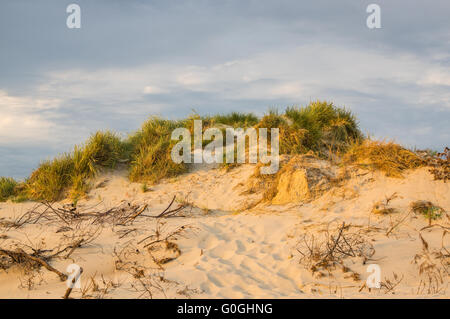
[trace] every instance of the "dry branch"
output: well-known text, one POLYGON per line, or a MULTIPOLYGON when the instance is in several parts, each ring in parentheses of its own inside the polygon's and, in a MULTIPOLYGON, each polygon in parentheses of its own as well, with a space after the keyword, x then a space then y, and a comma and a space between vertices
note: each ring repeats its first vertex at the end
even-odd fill
POLYGON ((13 251, 2 249, 0 249, 0 255, 4 255, 10 257, 14 263, 20 264, 25 262, 29 262, 32 264, 37 264, 44 267, 48 270, 55 273, 60 277, 61 281, 65 281, 68 277, 60 271, 49 265, 45 258, 40 256, 35 256, 28 254, 24 251, 19 248, 15 251, 13 251))

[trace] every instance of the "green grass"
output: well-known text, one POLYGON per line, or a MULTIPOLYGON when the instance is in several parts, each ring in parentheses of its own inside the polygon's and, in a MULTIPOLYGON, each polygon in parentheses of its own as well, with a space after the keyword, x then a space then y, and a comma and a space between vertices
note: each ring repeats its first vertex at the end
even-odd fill
POLYGON ((88 191, 89 187, 88 181, 96 175, 99 169, 104 168, 115 168, 118 161, 127 157, 127 146, 116 134, 108 132, 98 132, 92 135, 84 145, 80 146, 75 146, 73 152, 61 155, 52 160, 48 160, 41 163, 37 169, 32 173, 26 184, 27 195, 34 200, 40 200, 55 201, 67 196, 75 200, 80 198, 88 191))
POLYGON ((6 177, 0 177, 0 202, 2 202, 14 197, 17 193, 16 189, 19 183, 12 178, 6 177))
POLYGON ((435 205, 431 202, 422 200, 418 200, 418 201, 413 202, 410 204, 411 208, 414 213, 423 215, 428 221, 430 226, 431 225, 433 220, 437 220, 443 217, 446 213, 444 209, 440 207, 435 205))
POLYGON ((42 162, 39 166, 31 175, 26 184, 27 192, 29 197, 34 200, 43 200, 54 201, 60 199, 62 196, 64 191, 70 184, 74 170, 74 164, 73 159, 70 154, 64 154, 53 159, 42 162))
MULTIPOLYGON (((193 115, 183 120, 170 120, 152 116, 135 132, 124 139, 112 132, 96 132, 84 144, 74 147, 73 151, 43 162, 39 166, 24 183, 17 186, 12 179, 2 178, 0 186, 0 200, 11 198, 18 201, 26 199, 55 201, 68 197, 76 201, 83 197, 89 190, 92 179, 104 169, 115 169, 119 163, 126 163, 130 180, 144 184, 143 189, 147 189, 147 185, 157 182, 164 178, 177 176, 187 171, 189 164, 172 162, 171 149, 178 141, 170 140, 173 130, 180 127, 186 128, 193 134, 194 120, 201 119, 203 132, 209 127, 219 127, 225 134, 225 127, 241 128, 267 128, 270 135, 270 128, 280 128, 280 154, 303 154, 312 152, 318 156, 325 157, 329 154, 345 154, 351 163, 359 162, 363 159, 371 158, 373 168, 387 171, 395 175, 399 171, 419 165, 412 153, 391 145, 372 145, 368 148, 362 143, 365 139, 359 128, 355 116, 349 111, 324 101, 315 101, 304 107, 288 107, 283 113, 273 109, 260 118, 251 113, 235 112, 210 116, 193 115), (393 158, 397 161, 395 165, 386 162, 393 158)), ((226 167, 233 167, 237 164, 225 164, 226 167)), ((203 140, 203 146, 211 142, 203 140)))
POLYGON ((334 151, 343 151, 356 140, 362 140, 363 136, 358 126, 355 116, 349 111, 344 108, 339 108, 330 103, 323 101, 315 101, 304 107, 288 107, 282 115, 277 110, 272 110, 262 118, 256 127, 267 128, 279 128, 280 132, 280 154, 302 154, 311 151, 315 152, 320 155, 324 155, 331 150, 334 151))
POLYGON ((210 117, 210 121, 214 124, 222 124, 236 128, 244 128, 251 127, 257 124, 259 121, 258 117, 251 113, 247 113, 234 112, 227 114, 221 114, 210 117))
POLYGON ((167 120, 156 117, 152 117, 144 123, 139 131, 130 136, 128 140, 132 150, 131 161, 129 176, 130 180, 134 182, 147 182, 154 183, 165 177, 170 177, 178 175, 187 171, 187 167, 185 163, 178 164, 172 161, 171 156, 172 147, 178 142, 170 139, 173 130, 179 127, 185 127, 188 121, 175 121, 167 120))

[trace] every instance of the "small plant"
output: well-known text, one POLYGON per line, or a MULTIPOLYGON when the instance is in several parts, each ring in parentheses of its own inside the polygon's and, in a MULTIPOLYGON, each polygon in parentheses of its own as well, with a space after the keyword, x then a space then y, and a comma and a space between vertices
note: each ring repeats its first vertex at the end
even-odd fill
POLYGON ((148 192, 149 190, 147 183, 143 183, 141 186, 141 191, 144 193, 148 192))
POLYGON ((445 212, 443 208, 439 207, 428 201, 419 200, 412 203, 411 204, 411 208, 414 213, 423 215, 429 222, 429 225, 431 225, 433 220, 436 220, 441 218, 445 212))
MULTIPOLYGON (((420 280, 417 290, 417 294, 434 294, 445 293, 448 284, 446 279, 449 273, 448 252, 444 245, 439 249, 432 249, 427 241, 426 241, 419 232, 419 237, 422 243, 422 252, 415 255, 412 262, 418 266, 418 273, 420 280)), ((445 230, 442 237, 443 239, 447 233, 445 230)))

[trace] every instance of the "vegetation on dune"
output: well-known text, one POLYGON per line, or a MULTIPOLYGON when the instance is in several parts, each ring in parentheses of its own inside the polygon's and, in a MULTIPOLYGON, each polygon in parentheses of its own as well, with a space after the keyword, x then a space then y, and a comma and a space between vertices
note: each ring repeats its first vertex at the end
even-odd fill
MULTIPOLYGON (((155 183, 163 178, 176 176, 188 171, 188 164, 174 162, 171 158, 171 149, 178 141, 171 139, 173 130, 180 127, 187 128, 193 135, 195 119, 201 119, 203 132, 210 127, 219 127, 225 134, 225 127, 242 128, 267 128, 270 135, 270 128, 279 128, 280 136, 280 154, 287 154, 291 155, 312 153, 319 157, 328 158, 333 154, 343 155, 343 164, 356 164, 384 171, 389 176, 400 176, 403 170, 423 165, 423 161, 414 153, 396 144, 366 140, 360 130, 356 118, 350 111, 335 106, 330 102, 316 101, 304 107, 288 107, 282 114, 273 109, 260 118, 251 113, 235 112, 210 116, 193 115, 183 120, 169 120, 151 116, 139 130, 124 139, 109 131, 94 133, 85 144, 75 147, 73 151, 43 162, 39 166, 24 183, 19 184, 12 179, 0 178, 0 200, 11 198, 22 199, 26 197, 35 200, 56 201, 68 196, 75 201, 85 195, 89 189, 90 181, 101 170, 107 168, 113 169, 120 163, 125 163, 129 171, 129 179, 134 182, 155 183)), ((203 146, 211 142, 203 139, 203 146)), ((238 164, 225 164, 227 168, 238 164)))
POLYGON ((414 213, 423 215, 428 221, 430 226, 431 225, 433 220, 436 220, 442 218, 446 213, 444 209, 436 205, 429 201, 419 200, 415 201, 410 204, 411 208, 411 209, 414 213))
POLYGON ((0 177, 0 202, 3 202, 16 195, 17 190, 16 189, 19 183, 12 178, 6 177, 0 177))
POLYGON ((42 162, 36 170, 31 175, 26 184, 27 193, 31 200, 43 200, 54 201, 60 199, 66 187, 68 187, 71 180, 74 169, 74 165, 73 160, 70 154, 64 154, 54 159, 42 162))
POLYGON ((361 143, 357 143, 352 146, 344 156, 344 163, 350 164, 354 163, 360 166, 375 170, 380 170, 386 173, 387 176, 396 177, 402 177, 403 171, 419 167, 424 165, 424 162, 413 152, 404 148, 399 145, 392 142, 376 141, 368 139, 361 143))
POLYGON ((68 194, 74 200, 84 195, 88 188, 87 181, 96 175, 98 168, 114 168, 118 162, 127 156, 127 145, 115 133, 108 132, 98 132, 92 135, 84 145, 75 147, 73 152, 64 154, 52 160, 43 161, 26 182, 26 191, 29 198, 35 200, 57 201, 68 194))
POLYGON ((132 151, 129 177, 131 181, 138 182, 146 181, 151 182, 155 182, 165 177, 175 176, 188 170, 185 163, 176 163, 171 160, 171 153, 172 147, 178 142, 171 139, 171 135, 174 129, 185 126, 187 122, 166 120, 155 117, 152 117, 144 123, 139 131, 129 137, 129 141, 132 151))
POLYGON ((288 107, 284 114, 280 115, 277 111, 271 111, 263 117, 257 126, 269 128, 280 128, 280 154, 302 154, 311 151, 315 152, 319 155, 326 155, 331 151, 345 151, 350 144, 363 138, 355 117, 351 112, 343 108, 336 107, 332 103, 318 101, 310 103, 307 107, 288 107))
POLYGON ((210 117, 210 121, 215 124, 222 124, 236 128, 244 128, 251 127, 257 124, 259 121, 258 117, 251 113, 247 113, 234 112, 227 114, 221 114, 210 117))
POLYGON ((285 116, 292 121, 292 128, 297 129, 306 130, 304 144, 305 147, 317 151, 322 151, 323 147, 329 148, 330 146, 334 148, 347 146, 351 142, 359 140, 363 137, 359 129, 356 119, 352 112, 343 108, 336 107, 332 103, 317 101, 310 103, 307 107, 301 108, 290 107, 286 109, 285 116))

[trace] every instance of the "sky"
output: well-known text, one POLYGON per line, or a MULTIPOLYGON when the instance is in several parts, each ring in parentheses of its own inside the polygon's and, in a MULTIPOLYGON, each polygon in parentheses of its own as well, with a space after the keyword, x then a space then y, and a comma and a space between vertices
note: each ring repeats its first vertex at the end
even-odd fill
POLYGON ((262 115, 271 108, 282 110, 288 106, 305 106, 312 100, 326 100, 351 110, 357 115, 362 130, 375 138, 393 140, 408 147, 442 149, 450 141, 450 1, 399 0, 395 1, 370 0, 310 1, 264 0, 164 1, 112 0, 44 1, 0 1, 0 175, 24 179, 42 161, 63 152, 70 151, 97 130, 112 130, 124 135, 134 131, 152 114, 173 119, 185 117, 195 112, 202 115, 238 111, 262 115), (368 29, 366 7, 373 2, 381 7, 381 29, 368 29), (81 7, 81 29, 68 29, 66 8, 73 2, 81 7))

